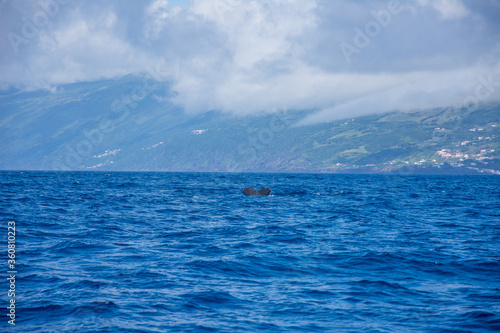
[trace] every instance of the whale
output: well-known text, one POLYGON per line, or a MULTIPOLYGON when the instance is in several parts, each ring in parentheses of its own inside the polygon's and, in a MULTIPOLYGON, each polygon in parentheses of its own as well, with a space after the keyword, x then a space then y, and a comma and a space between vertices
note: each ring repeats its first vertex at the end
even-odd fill
POLYGON ((271 190, 270 188, 263 188, 260 190, 256 190, 252 188, 245 188, 243 191, 243 193, 247 196, 267 196, 270 194, 271 190))

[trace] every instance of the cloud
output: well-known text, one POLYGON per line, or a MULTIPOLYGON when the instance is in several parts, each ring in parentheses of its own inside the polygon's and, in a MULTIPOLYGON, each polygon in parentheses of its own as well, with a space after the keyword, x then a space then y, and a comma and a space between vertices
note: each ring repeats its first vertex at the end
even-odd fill
POLYGON ((469 14, 469 12, 463 3, 459 0, 418 0, 417 3, 422 6, 430 6, 441 14, 442 17, 446 19, 451 18, 461 18, 469 14))
POLYGON ((479 102, 500 100, 496 82, 500 80, 498 44, 500 40, 500 7, 495 1, 485 2, 450 0, 417 0, 405 2, 372 0, 361 2, 342 0, 193 0, 189 1, 157 0, 124 3, 117 0, 110 0, 93 3, 76 0, 62 0, 18 1, 8 0, 0 4, 0 60, 0 88, 49 89, 56 93, 59 84, 104 79, 159 68, 175 90, 170 96, 189 113, 200 113, 213 110, 236 114, 253 114, 286 108, 316 111, 303 124, 370 113, 457 105, 475 94, 478 82, 491 76, 493 91, 479 102), (37 31, 26 37, 30 25, 37 31))
MULTIPOLYGON (((392 83, 390 87, 383 88, 373 93, 364 94, 360 96, 338 104, 332 107, 326 108, 300 121, 298 125, 307 125, 325 121, 343 118, 347 115, 354 117, 377 113, 392 111, 410 111, 449 107, 460 109, 467 107, 477 107, 481 103, 487 103, 498 99, 500 95, 495 89, 500 89, 500 67, 496 67, 497 75, 493 76, 489 68, 471 68, 459 70, 444 71, 440 73, 432 72, 419 72, 409 73, 405 75, 386 76, 385 80, 392 83)), ((378 76, 359 78, 360 82, 368 82, 377 81, 382 78, 378 76)))

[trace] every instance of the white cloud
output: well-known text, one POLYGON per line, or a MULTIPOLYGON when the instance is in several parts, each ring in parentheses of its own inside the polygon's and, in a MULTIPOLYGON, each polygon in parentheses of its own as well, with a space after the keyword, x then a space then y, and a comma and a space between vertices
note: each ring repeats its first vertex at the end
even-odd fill
MULTIPOLYGON (((339 47, 342 42, 353 43, 357 28, 364 29, 374 18, 372 13, 387 10, 389 1, 375 0, 354 3, 344 0, 192 0, 188 6, 178 1, 159 0, 127 3, 111 0, 94 3, 74 0, 65 5, 60 5, 59 10, 35 36, 20 44, 16 54, 7 38, 0 39, 0 87, 43 88, 56 92, 59 84, 102 79, 143 71, 158 64, 172 82, 176 94, 170 94, 187 112, 196 113, 216 109, 227 113, 250 114, 286 108, 293 109, 323 110, 305 122, 395 110, 406 110, 458 104, 474 91, 478 78, 489 74, 500 59, 493 51, 499 38, 499 23, 492 19, 499 10, 497 6, 452 0, 415 0, 403 6, 404 10, 392 16, 390 21, 348 64, 339 47), (440 15, 428 15, 434 10, 440 15)), ((10 31, 22 36, 23 17, 31 18, 42 10, 39 4, 22 0, 0 3, 0 35, 6 36, 10 31)), ((496 90, 487 99, 500 99, 496 90)))
POLYGON ((282 99, 284 90, 290 84, 298 88, 292 80, 301 79, 303 65, 293 57, 294 39, 315 26, 314 3, 305 4, 301 1, 288 1, 250 2, 234 1, 221 8, 211 1, 197 1, 192 10, 215 25, 218 32, 224 37, 226 50, 231 55, 218 65, 220 54, 207 55, 181 63, 183 73, 178 78, 175 88, 179 93, 177 101, 186 106, 188 112, 198 112, 207 108, 216 108, 226 112, 238 112, 247 113, 269 109, 269 103, 276 104, 276 99, 282 99), (279 93, 279 98, 272 97, 273 91, 279 93), (285 78, 289 82, 282 82, 285 78))
MULTIPOLYGON (((495 73, 491 73, 490 68, 469 68, 461 70, 445 71, 440 73, 432 72, 419 72, 402 75, 385 77, 387 80, 393 83, 392 87, 383 88, 373 93, 369 93, 328 108, 322 110, 303 119, 299 124, 305 125, 343 118, 347 115, 353 117, 389 111, 411 111, 447 107, 458 108, 476 106, 478 102, 485 103, 495 100, 500 100, 500 67, 496 66, 495 73)), ((379 75, 360 79, 364 82, 379 80, 379 75)))
POLYGON ((167 22, 181 12, 181 7, 171 7, 167 0, 158 0, 151 3, 145 10, 147 16, 147 20, 145 24, 144 31, 146 38, 157 39, 160 33, 165 27, 165 23, 167 22))
POLYGON ((461 0, 416 0, 422 6, 430 6, 440 13, 441 16, 446 19, 453 18, 460 18, 465 16, 469 14, 469 12, 461 0))

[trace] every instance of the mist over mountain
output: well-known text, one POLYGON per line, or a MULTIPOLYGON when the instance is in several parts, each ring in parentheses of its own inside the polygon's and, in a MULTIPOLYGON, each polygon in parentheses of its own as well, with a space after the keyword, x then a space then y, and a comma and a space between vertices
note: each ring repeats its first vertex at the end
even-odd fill
POLYGON ((139 75, 128 75, 118 79, 62 85, 56 91, 42 90, 28 92, 14 91, 5 92, 0 97, 2 112, 0 116, 0 169, 32 170, 161 171, 341 172, 426 173, 500 173, 499 124, 500 104, 487 104, 478 108, 434 109, 410 113, 393 112, 345 119, 306 126, 298 125, 311 114, 311 110, 281 110, 249 116, 238 116, 212 111, 201 114, 188 114, 170 101, 173 94, 170 84, 153 80, 149 74, 139 75))

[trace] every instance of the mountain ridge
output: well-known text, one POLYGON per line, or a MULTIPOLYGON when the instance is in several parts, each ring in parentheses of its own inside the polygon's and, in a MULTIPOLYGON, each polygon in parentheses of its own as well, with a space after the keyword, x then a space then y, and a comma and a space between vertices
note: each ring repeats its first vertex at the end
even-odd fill
POLYGON ((129 75, 118 79, 59 86, 56 91, 4 92, 0 97, 2 111, 0 115, 0 169, 11 170, 192 171, 220 172, 305 172, 362 173, 427 173, 500 174, 500 149, 499 144, 500 104, 483 105, 480 109, 436 109, 408 113, 394 112, 364 116, 299 127, 293 126, 311 112, 292 110, 254 116, 233 116, 212 111, 197 115, 186 115, 180 107, 168 101, 174 96, 168 83, 159 83, 149 89, 141 89, 143 78, 139 75, 129 75))

